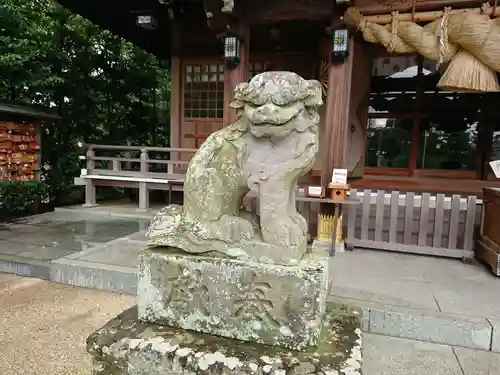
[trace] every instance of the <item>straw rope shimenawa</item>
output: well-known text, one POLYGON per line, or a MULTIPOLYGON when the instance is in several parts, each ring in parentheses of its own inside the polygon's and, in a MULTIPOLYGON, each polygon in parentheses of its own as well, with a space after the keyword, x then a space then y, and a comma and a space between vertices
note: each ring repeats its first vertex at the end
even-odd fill
POLYGON ((438 66, 449 63, 439 82, 437 87, 448 90, 464 92, 495 92, 500 90, 496 72, 500 72, 500 20, 489 18, 500 15, 500 7, 492 6, 488 3, 484 3, 481 8, 452 10, 448 7, 439 12, 427 12, 404 14, 393 12, 389 15, 369 16, 362 16, 358 8, 352 7, 347 10, 344 17, 345 22, 358 28, 362 33, 365 40, 372 43, 380 43, 390 52, 403 54, 417 52, 429 59, 437 61, 438 66), (416 23, 429 22, 424 27, 416 23))

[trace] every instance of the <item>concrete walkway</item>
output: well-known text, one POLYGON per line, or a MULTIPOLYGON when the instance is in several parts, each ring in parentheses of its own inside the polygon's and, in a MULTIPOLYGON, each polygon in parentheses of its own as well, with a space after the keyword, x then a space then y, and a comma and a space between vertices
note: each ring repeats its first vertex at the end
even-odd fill
MULTIPOLYGON (((495 277, 484 267, 478 264, 467 265, 455 260, 356 249, 354 252, 340 253, 331 259, 332 280, 330 292, 330 299, 358 306, 364 309, 364 328, 367 332, 473 349, 500 352, 500 299, 498 295, 500 279, 495 277)), ((144 230, 153 212, 137 213, 133 206, 124 205, 119 207, 69 208, 25 220, 21 223, 0 230, 0 271, 42 278, 60 283, 124 293, 135 295, 137 283, 136 278, 137 253, 146 245, 144 230)))
MULTIPOLYGON (((131 296, 57 284, 32 278, 24 278, 0 273, 0 314, 2 325, 0 332, 0 374, 5 375, 91 375, 91 366, 90 357, 86 354, 85 341, 87 336, 117 314, 135 303, 135 299, 131 296)), ((500 354, 495 353, 370 334, 365 334, 363 374, 368 375, 494 375, 500 374, 500 354)))
POLYGON ((500 373, 500 354, 465 348, 442 345, 406 339, 390 337, 372 334, 365 334, 364 341, 364 352, 363 374, 368 375, 496 375, 500 373))

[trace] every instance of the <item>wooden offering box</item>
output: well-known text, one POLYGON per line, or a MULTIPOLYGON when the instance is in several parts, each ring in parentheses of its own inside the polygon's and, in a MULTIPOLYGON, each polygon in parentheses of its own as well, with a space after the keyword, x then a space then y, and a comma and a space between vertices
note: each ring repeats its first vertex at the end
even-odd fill
POLYGON ((330 191, 330 198, 333 200, 338 200, 342 201, 348 199, 348 193, 350 189, 350 185, 344 185, 332 183, 331 182, 328 186, 328 187, 330 191))
POLYGON ((39 156, 40 146, 37 140, 37 128, 36 124, 25 122, 0 121, 0 180, 23 181, 35 180, 39 178, 39 156))
POLYGON ((480 234, 476 244, 476 257, 488 264, 496 276, 500 276, 500 189, 494 188, 483 188, 483 208, 480 234))

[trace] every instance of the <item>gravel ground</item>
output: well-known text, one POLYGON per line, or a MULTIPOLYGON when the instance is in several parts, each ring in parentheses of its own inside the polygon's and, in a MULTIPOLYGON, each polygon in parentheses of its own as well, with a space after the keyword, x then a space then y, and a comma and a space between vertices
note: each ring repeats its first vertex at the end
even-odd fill
POLYGON ((85 341, 88 335, 123 310, 135 304, 135 297, 57 284, 37 279, 25 278, 0 273, 0 375, 90 375, 90 357, 86 354, 85 341))

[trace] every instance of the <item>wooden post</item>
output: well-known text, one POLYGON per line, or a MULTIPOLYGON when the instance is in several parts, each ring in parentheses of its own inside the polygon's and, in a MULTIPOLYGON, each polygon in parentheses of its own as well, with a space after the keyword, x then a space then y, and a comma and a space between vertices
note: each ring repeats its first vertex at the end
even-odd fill
MULTIPOLYGON (((183 99, 182 82, 184 76, 180 56, 179 57, 180 33, 177 23, 175 23, 172 28, 172 37, 171 35, 173 53, 170 62, 170 80, 171 78, 170 88, 170 147, 175 148, 182 148, 181 135, 182 103, 183 99)), ((180 160, 180 153, 170 153, 170 160, 180 160)))
MULTIPOLYGON (((149 207, 149 191, 146 182, 139 182, 139 207, 138 211, 146 211, 149 207)), ((141 173, 141 177, 146 177, 149 170, 149 164, 147 161, 148 157, 148 153, 146 149, 142 149, 140 157, 141 161, 140 168, 141 173)))
MULTIPOLYGON (((346 152, 349 132, 349 103, 351 84, 351 78, 353 58, 353 40, 351 39, 349 45, 349 57, 342 63, 332 63, 331 58, 330 59, 327 96, 326 101, 325 141, 322 156, 321 184, 326 193, 327 186, 331 179, 333 168, 347 168, 347 162, 346 152)), ((339 22, 335 18, 334 23, 339 22)))
POLYGON ((180 138, 181 134, 180 129, 181 123, 181 83, 182 75, 181 60, 179 56, 171 56, 170 73, 171 80, 170 99, 170 147, 175 148, 180 148, 181 146, 180 138))
POLYGON ((115 171, 120 171, 121 169, 121 162, 117 160, 113 160, 112 163, 112 170, 115 171))
MULTIPOLYGON (((93 183, 92 179, 85 179, 85 203, 82 207, 92 207, 96 206, 96 188, 93 183)), ((87 158, 86 165, 87 175, 92 173, 92 170, 95 169, 95 161, 92 159, 95 157, 95 153, 93 149, 89 147, 86 152, 86 160, 87 158)))
POLYGON ((368 117, 368 113, 370 98, 370 83, 372 71, 372 57, 364 42, 355 41, 353 50, 354 56, 352 70, 351 93, 349 103, 349 124, 347 156, 347 168, 349 169, 351 177, 362 177, 364 173, 368 117))
POLYGON ((240 64, 235 69, 229 69, 226 65, 224 72, 224 110, 223 125, 226 126, 230 124, 236 120, 236 113, 234 109, 229 108, 229 105, 232 99, 234 89, 239 83, 248 81, 249 58, 250 36, 250 32, 248 26, 240 23, 239 29, 243 39, 240 43, 240 64))
POLYGON ((418 116, 416 116, 422 109, 423 91, 423 67, 424 59, 422 55, 419 55, 417 58, 418 69, 417 73, 416 88, 416 94, 414 110, 413 125, 411 137, 411 142, 408 168, 410 172, 410 176, 413 177, 417 168, 419 152, 420 148, 421 124, 421 118, 418 116))

